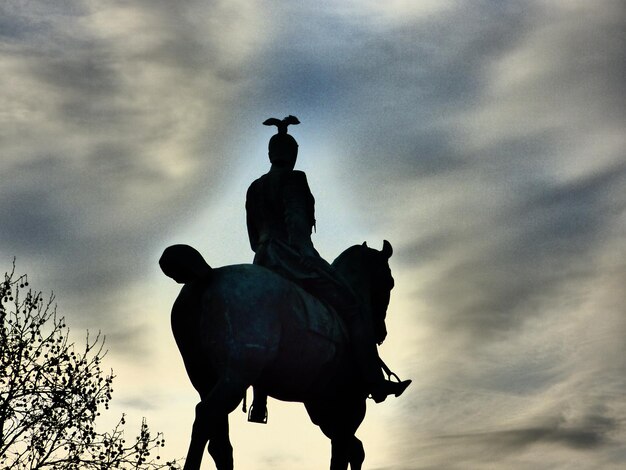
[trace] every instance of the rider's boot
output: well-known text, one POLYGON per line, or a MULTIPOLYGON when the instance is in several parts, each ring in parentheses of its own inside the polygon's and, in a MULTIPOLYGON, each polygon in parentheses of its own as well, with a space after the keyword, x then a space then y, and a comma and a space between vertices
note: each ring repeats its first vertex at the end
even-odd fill
POLYGON ((394 382, 386 379, 381 368, 381 362, 374 339, 374 335, 370 333, 364 321, 353 308, 351 314, 346 316, 352 347, 356 360, 358 366, 366 383, 367 390, 377 404, 386 399, 388 395, 393 395, 399 397, 413 381, 409 380, 398 382, 394 382))
POLYGON ((346 322, 355 359, 358 367, 366 385, 366 389, 377 403, 384 401, 388 395, 400 396, 412 381, 409 380, 400 382, 394 382, 386 380, 381 368, 382 363, 378 354, 373 332, 370 325, 366 321, 359 305, 349 290, 337 288, 337 283, 330 282, 325 278, 309 281, 304 287, 315 296, 324 300, 333 307, 346 322))
POLYGON ((370 386, 370 392, 372 397, 376 403, 380 403, 386 399, 388 395, 393 395, 398 398, 410 384, 411 384, 412 380, 407 380, 400 382, 395 382, 384 379, 375 383, 370 386))
POLYGON ((248 421, 262 424, 266 424, 268 419, 267 406, 267 395, 261 392, 254 387, 253 388, 253 402, 250 408, 248 416, 248 421))

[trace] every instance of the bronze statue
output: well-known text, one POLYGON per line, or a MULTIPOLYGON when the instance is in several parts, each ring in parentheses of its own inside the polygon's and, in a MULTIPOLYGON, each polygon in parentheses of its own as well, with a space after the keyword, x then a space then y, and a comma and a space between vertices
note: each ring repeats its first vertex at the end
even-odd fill
POLYGON ((251 246, 255 253, 254 264, 234 265, 213 269, 193 247, 175 244, 165 250, 159 262, 164 273, 183 285, 172 309, 172 329, 190 380, 200 396, 184 470, 199 470, 205 445, 219 470, 233 470, 232 447, 229 440, 228 416, 245 397, 246 389, 252 385, 256 393, 250 416, 252 421, 264 422, 266 418, 265 402, 268 395, 280 400, 303 402, 312 421, 331 439, 331 470, 360 470, 365 456, 362 442, 354 436, 365 415, 368 394, 378 403, 391 394, 399 396, 411 382, 401 382, 378 357, 376 346, 386 337, 385 316, 394 282, 387 262, 392 254, 391 244, 385 240, 381 251, 369 248, 366 243, 348 248, 330 265, 317 253, 311 241, 311 230, 314 225, 314 201, 304 173, 293 170, 297 154, 297 142, 287 132, 287 125, 299 123, 296 117, 290 116, 283 120, 271 119, 264 124, 277 125, 279 132, 270 140, 269 153, 272 166, 269 172, 253 182, 248 191, 246 205, 248 230, 251 246))
MULTIPOLYGON (((309 188, 305 173, 294 169, 298 152, 298 143, 288 132, 288 126, 301 123, 296 117, 291 115, 281 120, 272 117, 262 124, 277 126, 278 132, 269 141, 268 154, 271 165, 270 170, 252 183, 247 191, 246 202, 247 226, 251 248, 255 252, 254 263, 265 267, 294 282, 338 312, 347 324, 356 360, 370 393, 376 402, 382 402, 390 393, 399 396, 411 381, 398 383, 385 380, 375 345, 384 341, 384 335, 376 338, 370 325, 364 319, 368 317, 362 312, 354 296, 344 282, 314 248, 311 238, 312 230, 315 225, 314 198, 309 188)), ((254 400, 249 417, 250 421, 263 423, 267 421, 266 398, 262 390, 255 388, 254 400)))

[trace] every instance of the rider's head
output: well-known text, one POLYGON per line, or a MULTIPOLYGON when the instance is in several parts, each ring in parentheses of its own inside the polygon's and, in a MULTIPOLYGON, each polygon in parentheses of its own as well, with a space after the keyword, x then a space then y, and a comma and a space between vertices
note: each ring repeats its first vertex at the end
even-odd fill
POLYGON ((295 139, 287 133, 287 127, 291 124, 299 124, 299 120, 294 116, 290 115, 281 120, 274 118, 267 119, 263 124, 268 126, 275 125, 278 129, 278 133, 273 136, 269 142, 268 151, 269 159, 274 167, 293 169, 297 158, 298 150, 298 145, 295 139))
POLYGON ((295 139, 290 135, 286 133, 277 133, 270 139, 268 147, 268 153, 269 159, 273 166, 292 169, 295 165, 298 152, 298 145, 295 139))

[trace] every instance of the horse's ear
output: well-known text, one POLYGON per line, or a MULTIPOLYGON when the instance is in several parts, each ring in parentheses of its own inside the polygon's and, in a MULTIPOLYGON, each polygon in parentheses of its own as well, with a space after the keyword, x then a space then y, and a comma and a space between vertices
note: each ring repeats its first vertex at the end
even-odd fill
POLYGON ((391 244, 386 240, 384 240, 382 252, 383 255, 388 259, 392 256, 393 252, 393 250, 391 244))
POLYGON ((367 247, 367 243, 365 240, 362 244, 363 247, 367 247))

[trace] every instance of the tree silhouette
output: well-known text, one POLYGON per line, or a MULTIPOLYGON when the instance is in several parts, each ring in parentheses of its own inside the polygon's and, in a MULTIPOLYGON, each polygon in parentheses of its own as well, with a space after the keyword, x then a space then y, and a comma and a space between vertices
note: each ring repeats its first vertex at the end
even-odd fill
POLYGON ((69 330, 63 317, 57 316, 53 294, 45 301, 41 293, 28 289, 27 275, 15 276, 15 264, 0 285, 0 469, 89 469, 100 470, 117 468, 150 470, 179 468, 175 461, 161 463, 158 451, 165 443, 162 433, 152 434, 144 418, 138 436, 129 443, 124 439, 124 414, 111 432, 98 432, 95 422, 102 408, 108 409, 112 394, 113 374, 105 375, 101 367, 104 340, 100 333, 94 338, 87 336, 84 348, 79 348, 69 340, 69 330))

